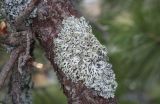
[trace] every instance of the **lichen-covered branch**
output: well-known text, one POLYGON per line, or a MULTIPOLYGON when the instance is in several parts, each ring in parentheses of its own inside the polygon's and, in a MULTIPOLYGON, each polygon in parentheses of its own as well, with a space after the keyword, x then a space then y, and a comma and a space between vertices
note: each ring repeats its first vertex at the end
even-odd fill
POLYGON ((57 73, 57 75, 64 90, 64 92, 68 99, 68 104, 116 104, 114 95, 117 84, 115 81, 115 76, 112 69, 111 70, 111 65, 107 62, 105 49, 98 41, 92 33, 91 27, 88 25, 83 17, 80 18, 80 16, 73 6, 70 0, 45 0, 38 5, 37 12, 37 17, 34 21, 33 25, 33 29, 36 34, 36 36, 45 50, 47 56, 54 68, 57 73))
POLYGON ((84 83, 87 88, 93 89, 94 93, 101 96, 105 98, 114 98, 114 94, 117 86, 117 84, 115 80, 115 75, 112 69, 111 70, 112 66, 107 61, 107 51, 105 47, 100 44, 100 43, 92 33, 92 31, 91 27, 86 21, 84 17, 78 18, 76 18, 72 16, 62 21, 63 27, 59 34, 58 33, 58 37, 53 40, 55 45, 54 53, 55 53, 54 61, 63 72, 64 72, 68 79, 70 79, 74 82, 83 81, 83 85, 84 83))
POLYGON ((53 66, 53 67, 56 72, 65 94, 67 96, 69 104, 116 104, 115 92, 117 85, 114 72, 113 72, 111 64, 108 62, 106 50, 100 43, 93 34, 91 26, 86 22, 85 18, 81 16, 75 9, 71 1, 72 0, 5 0, 4 7, 6 11, 6 17, 10 22, 13 28, 14 32, 21 32, 17 34, 12 33, 13 37, 11 35, 12 41, 7 42, 15 45, 16 47, 20 45, 23 47, 23 52, 20 53, 15 65, 14 64, 14 68, 11 79, 11 86, 9 90, 12 100, 14 104, 31 104, 30 94, 31 84, 30 86, 31 78, 31 70, 30 59, 31 45, 33 38, 34 33, 36 37, 39 40, 45 51, 47 57, 53 66), (28 28, 22 28, 24 27, 30 27, 28 28), (17 39, 19 39, 17 44, 17 39))
POLYGON ((12 54, 10 59, 6 65, 4 67, 0 75, 3 74, 0 78, 0 84, 2 85, 8 75, 9 71, 11 71, 11 77, 9 83, 9 88, 8 95, 4 101, 7 104, 31 104, 32 102, 31 98, 32 98, 31 92, 32 88, 32 78, 31 80, 33 70, 32 65, 32 57, 33 45, 34 41, 33 38, 33 34, 30 29, 31 22, 32 19, 35 15, 35 11, 33 11, 36 6, 40 0, 4 0, 3 7, 4 12, 5 10, 5 15, 4 15, 10 25, 9 26, 9 30, 3 43, 4 43, 8 50, 11 50, 12 54))

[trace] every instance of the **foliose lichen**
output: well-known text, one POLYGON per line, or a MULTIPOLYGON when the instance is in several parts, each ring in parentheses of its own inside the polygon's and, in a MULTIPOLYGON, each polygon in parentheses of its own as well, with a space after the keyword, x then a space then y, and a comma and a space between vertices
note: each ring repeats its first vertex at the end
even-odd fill
MULTIPOLYGON (((30 0, 4 0, 4 4, 3 7, 5 11, 7 18, 12 22, 10 23, 14 23, 15 20, 20 14, 24 12, 24 11, 28 6, 28 4, 32 1, 30 0)), ((36 17, 37 14, 36 13, 37 10, 35 9, 26 20, 25 23, 26 21, 26 25, 28 25, 32 23, 32 18, 36 17)))
POLYGON ((115 80, 115 75, 112 69, 112 65, 111 64, 106 61, 108 61, 107 52, 106 48, 98 41, 94 35, 93 35, 91 26, 87 23, 84 17, 78 18, 74 18, 76 17, 72 16, 65 19, 63 20, 62 24, 63 26, 57 38, 54 39, 53 42, 55 46, 54 53, 55 51, 55 56, 54 60, 60 69, 64 72, 68 79, 70 79, 75 83, 81 80, 82 80, 85 85, 89 88, 94 90, 99 96, 102 96, 106 98, 114 97, 114 94, 116 90, 117 84, 115 80))

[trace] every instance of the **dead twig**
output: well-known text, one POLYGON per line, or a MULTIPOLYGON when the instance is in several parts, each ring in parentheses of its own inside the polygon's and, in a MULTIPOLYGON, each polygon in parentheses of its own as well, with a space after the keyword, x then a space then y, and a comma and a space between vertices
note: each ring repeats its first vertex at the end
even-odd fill
POLYGON ((2 88, 5 81, 7 77, 9 72, 10 72, 13 67, 15 63, 18 58, 19 54, 22 50, 24 48, 21 47, 19 47, 15 49, 11 52, 10 59, 8 61, 1 70, 0 75, 0 90, 2 88))

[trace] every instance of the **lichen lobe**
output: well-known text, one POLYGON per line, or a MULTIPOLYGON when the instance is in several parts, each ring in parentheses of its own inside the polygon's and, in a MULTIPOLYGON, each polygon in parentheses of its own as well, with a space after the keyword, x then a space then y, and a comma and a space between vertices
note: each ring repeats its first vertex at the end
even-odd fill
POLYGON ((68 18, 63 20, 62 24, 63 26, 57 38, 55 38, 53 42, 55 46, 54 52, 55 56, 54 60, 60 69, 64 72, 68 79, 70 79, 74 82, 78 82, 78 81, 82 80, 85 85, 89 88, 92 89, 101 96, 105 98, 113 98, 117 86, 117 82, 115 80, 115 75, 112 69, 112 65, 111 64, 106 61, 108 61, 107 56, 107 51, 105 47, 98 41, 94 35, 93 35, 91 26, 87 23, 84 17, 79 18, 75 18, 73 15, 72 17, 68 17, 68 18))

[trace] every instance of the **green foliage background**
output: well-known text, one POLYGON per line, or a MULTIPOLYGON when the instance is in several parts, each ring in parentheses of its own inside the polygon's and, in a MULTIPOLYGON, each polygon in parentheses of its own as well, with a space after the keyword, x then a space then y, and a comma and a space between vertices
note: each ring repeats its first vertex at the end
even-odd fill
MULTIPOLYGON (((93 29, 94 33, 101 42, 103 44, 107 46, 109 53, 110 61, 113 65, 113 68, 116 74, 116 77, 119 84, 116 94, 119 104, 160 104, 160 74, 159 76, 160 70, 160 0, 103 0, 103 12, 101 16, 96 23, 108 29, 102 33, 97 27, 93 25, 93 29)), ((34 100, 34 104, 66 104, 66 99, 57 85, 49 87, 40 89, 36 89, 33 94, 34 100)), ((1 68, 7 58, 8 54, 6 52, 1 46, 0 49, 0 62, 1 68)), ((38 48, 35 52, 37 57, 40 62, 45 63, 46 60, 42 56, 43 52, 38 48)))
POLYGON ((108 48, 110 60, 113 65, 113 69, 115 70, 117 78, 119 85, 117 92, 118 99, 120 104, 160 104, 160 85, 159 81, 160 77, 159 72, 160 74, 160 0, 104 0, 103 7, 103 12, 102 16, 98 21, 100 24, 108 27, 108 37, 106 40, 106 44, 108 48))

